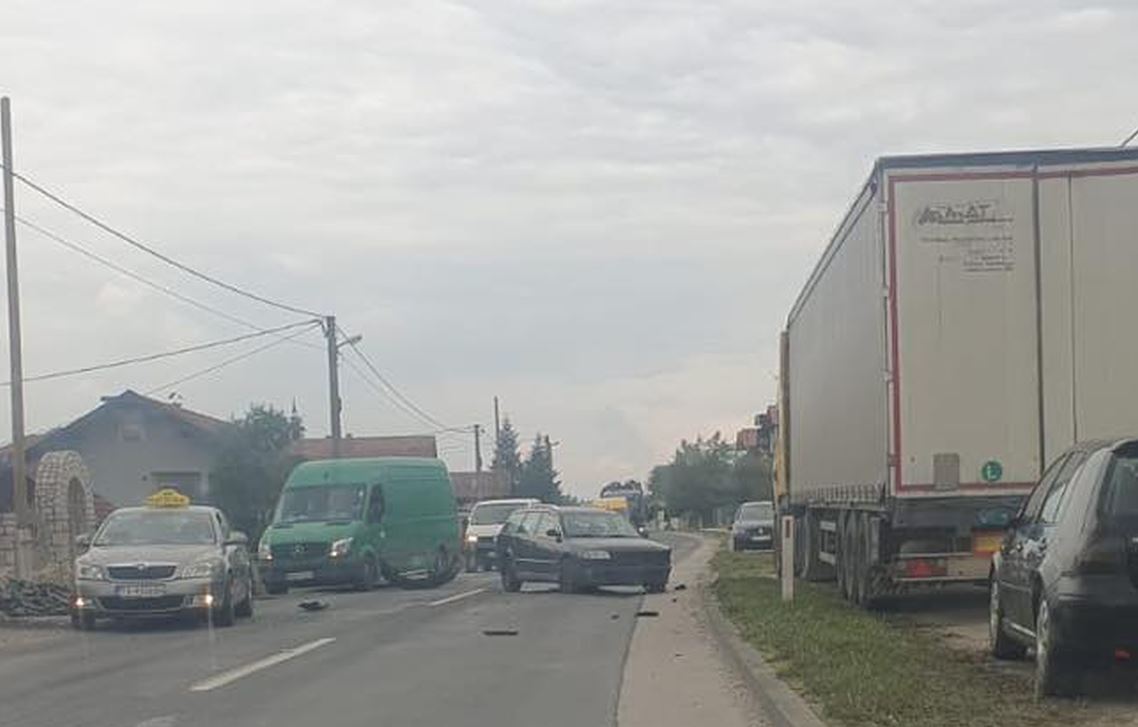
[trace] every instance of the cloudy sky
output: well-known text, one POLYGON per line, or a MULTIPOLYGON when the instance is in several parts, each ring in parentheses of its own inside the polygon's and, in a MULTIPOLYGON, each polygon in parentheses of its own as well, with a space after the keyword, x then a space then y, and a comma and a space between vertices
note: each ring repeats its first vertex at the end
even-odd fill
MULTIPOLYGON (((879 2, 665 0, 417 2, 257 0, 181 3, 6 0, 0 10, 0 92, 13 98, 17 169, 125 231, 213 275, 305 309, 334 313, 402 393, 449 427, 491 423, 494 394, 527 439, 539 428, 561 443, 555 458, 569 490, 588 495, 609 478, 642 477, 684 437, 742 427, 774 396, 777 335, 789 305, 875 157, 888 153, 1117 144, 1138 122, 1133 76, 1138 8, 1133 2, 879 2)), ((20 259, 27 374, 48 372, 237 335, 244 327, 171 298, 21 228, 20 259)), ((257 400, 288 407, 294 398, 314 434, 327 433, 325 361, 317 348, 284 344, 174 388, 187 406, 226 417, 257 400)), ((298 317, 227 294, 166 267, 20 188, 19 214, 166 287, 261 326, 288 324, 298 317)), ((63 423, 126 387, 147 391, 263 344, 264 340, 143 366, 27 386, 27 417, 32 431, 63 423)), ((345 429, 359 435, 421 431, 431 426, 394 406, 348 368, 344 369, 345 429)), ((457 433, 441 440, 451 467, 471 467, 471 438, 457 433)))

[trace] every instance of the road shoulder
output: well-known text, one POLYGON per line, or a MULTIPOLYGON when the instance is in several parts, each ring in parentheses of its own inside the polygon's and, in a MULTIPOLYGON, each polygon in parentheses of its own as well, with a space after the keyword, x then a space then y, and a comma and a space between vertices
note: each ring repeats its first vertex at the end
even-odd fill
POLYGON ((627 655, 617 713, 617 724, 621 727, 661 727, 712 724, 722 727, 770 724, 758 699, 752 694, 746 679, 740 677, 722 651, 709 623, 704 594, 709 585, 709 562, 718 546, 715 539, 685 534, 701 541, 695 551, 674 566, 669 592, 645 596, 627 655))

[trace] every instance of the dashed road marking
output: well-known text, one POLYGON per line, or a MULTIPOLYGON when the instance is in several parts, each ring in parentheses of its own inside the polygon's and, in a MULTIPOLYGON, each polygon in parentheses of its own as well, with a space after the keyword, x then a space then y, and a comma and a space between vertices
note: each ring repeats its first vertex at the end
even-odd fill
POLYGON ((473 590, 460 593, 428 603, 427 605, 432 607, 439 606, 454 602, 485 592, 486 588, 473 589, 473 590))
POLYGON ((286 649, 272 655, 239 667, 212 676, 191 686, 189 691, 198 692, 210 691, 222 687, 247 676, 297 657, 335 641, 335 638, 329 637, 315 640, 290 649, 286 649))

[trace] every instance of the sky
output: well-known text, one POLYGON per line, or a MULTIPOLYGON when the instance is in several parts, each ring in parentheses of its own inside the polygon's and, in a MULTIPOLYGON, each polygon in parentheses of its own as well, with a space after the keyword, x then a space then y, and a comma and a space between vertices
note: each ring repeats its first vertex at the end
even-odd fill
MULTIPOLYGON (((1138 99, 1132 90, 1138 8, 1133 2, 880 2, 662 0, 410 2, 288 0, 184 3, 6 0, 0 8, 0 92, 13 100, 15 169, 115 227, 214 277, 304 310, 333 314, 388 380, 430 418, 400 408, 358 373, 362 363, 346 350, 342 376, 345 430, 359 436, 493 425, 494 395, 528 447, 537 431, 550 434, 565 490, 587 497, 612 479, 643 478, 685 438, 744 428, 775 396, 778 336, 787 311, 876 157, 884 154, 1116 145, 1138 125, 1138 99)), ((21 226, 18 232, 25 373, 53 372, 242 335, 249 328, 156 291, 21 226)), ((313 436, 328 433, 327 362, 317 330, 176 386, 164 385, 276 340, 267 338, 111 371, 27 384, 26 411, 31 432, 61 425, 125 388, 176 398, 190 408, 228 418, 256 402, 298 408, 313 436)), ((162 264, 20 186, 15 203, 19 215, 156 283, 261 328, 289 324, 304 317, 233 295, 162 264)), ((473 440, 468 432, 447 432, 439 444, 452 470, 473 468, 473 440)), ((0 436, 10 435, 5 401, 0 436)))

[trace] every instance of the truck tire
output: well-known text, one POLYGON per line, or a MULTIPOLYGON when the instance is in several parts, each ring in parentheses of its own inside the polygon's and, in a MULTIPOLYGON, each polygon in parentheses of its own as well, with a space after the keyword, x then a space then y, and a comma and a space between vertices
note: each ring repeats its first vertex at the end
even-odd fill
POLYGON ((841 592, 842 596, 848 601, 856 602, 857 574, 857 550, 854 535, 856 516, 852 513, 844 513, 839 520, 840 545, 838 559, 843 578, 841 592))
POLYGON ((875 578, 872 554, 872 533, 873 517, 868 513, 860 513, 857 518, 857 526, 856 531, 858 559, 858 573, 857 577, 858 589, 857 604, 864 609, 871 610, 878 606, 879 592, 875 578))

